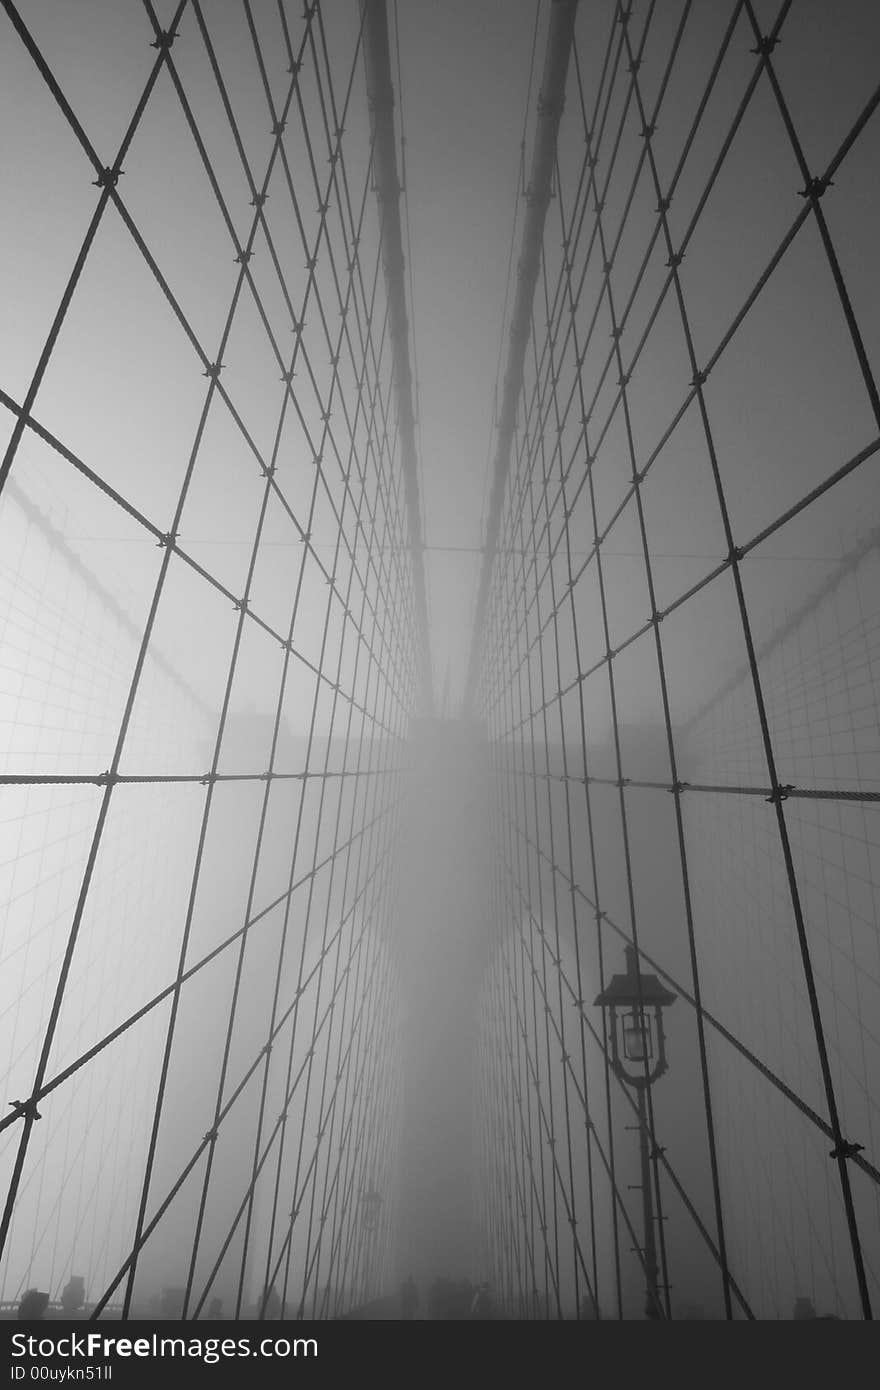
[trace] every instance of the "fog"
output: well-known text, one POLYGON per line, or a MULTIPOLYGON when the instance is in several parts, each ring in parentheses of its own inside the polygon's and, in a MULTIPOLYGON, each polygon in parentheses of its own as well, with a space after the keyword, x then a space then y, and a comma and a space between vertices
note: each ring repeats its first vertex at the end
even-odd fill
POLYGON ((52 1313, 72 1275, 84 1277, 85 1316, 401 1317, 401 1282, 415 1280, 418 1317, 593 1318, 861 1318, 880 1298, 880 683, 880 608, 877 14, 860 2, 637 4, 450 0, 183 3, 27 0, 0 15, 0 303, 0 865, 2 869, 0 1306, 11 1316, 28 1288, 47 1291, 52 1313), (672 992, 649 1062, 622 1076, 610 1012, 596 1003, 635 946, 638 978, 672 992), (388 99, 369 52, 385 54, 394 97, 390 144, 378 156, 388 99), (541 140, 553 126, 546 199, 538 187, 541 140), (401 182, 399 199, 376 181, 389 159, 401 182), (561 54, 565 104, 547 83, 561 54))

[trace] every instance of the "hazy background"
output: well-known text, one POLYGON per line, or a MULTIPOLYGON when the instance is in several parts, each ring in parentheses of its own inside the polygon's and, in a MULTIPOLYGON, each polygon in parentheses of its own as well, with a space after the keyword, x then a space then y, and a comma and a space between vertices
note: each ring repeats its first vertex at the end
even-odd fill
MULTIPOLYGON (((138 781, 114 789, 48 1067, 51 1078, 173 981, 187 921, 190 963, 248 927, 235 1011, 237 939, 184 989, 149 1211, 172 1185, 269 1034, 276 979, 286 1030, 219 1139, 196 1283, 253 1309, 284 1235, 296 1208, 287 1301, 325 1314, 392 1288, 407 1273, 489 1279, 516 1312, 572 1316, 586 1288, 564 1202, 592 1239, 601 1314, 640 1316, 644 1280, 622 1229, 623 1287, 617 1301, 611 1189, 574 1088, 589 1088, 594 1141, 617 1146, 620 1202, 639 1231, 634 1119, 619 1089, 606 1107, 601 1053, 577 1011, 601 1028, 592 1000, 632 934, 682 988, 692 987, 664 715, 632 467, 649 465, 641 490, 668 682, 670 724, 682 781, 739 790, 684 795, 684 831, 705 1007, 811 1109, 826 1113, 759 723, 703 427, 690 391, 692 369, 673 294, 651 318, 668 272, 662 237, 649 250, 658 205, 623 59, 602 75, 616 6, 582 1, 490 606, 476 723, 412 726, 417 658, 356 4, 322 3, 323 42, 308 50, 283 145, 295 197, 276 163, 220 374, 240 419, 214 397, 179 524, 179 547, 167 572, 119 766, 138 781), (284 1152, 258 1179, 247 1253, 242 1228, 221 1248, 252 1175, 260 1084, 271 1128, 300 1069, 284 1152), (639 351, 623 419, 577 79, 583 83, 624 365, 639 351), (570 228, 576 310, 558 298, 564 232, 570 228), (345 185, 330 182, 335 118, 343 119, 345 185), (228 780, 206 788, 225 701, 229 710, 215 765, 228 780), (204 869, 191 902, 192 871, 204 826, 204 869), (283 382, 304 317, 291 396, 283 382), (278 464, 261 523, 266 459, 278 464), (601 532, 603 588, 590 548, 601 532)), ((676 245, 701 207, 680 271, 698 364, 715 361, 704 391, 736 544, 768 534, 741 564, 780 781, 804 791, 785 808, 845 1133, 877 1160, 880 995, 880 832, 873 797, 880 791, 877 423, 814 218, 809 216, 729 343, 724 337, 801 208, 803 181, 766 74, 758 79, 704 207, 704 188, 756 68, 755 38, 742 5, 636 3, 630 25, 646 107, 663 97, 652 147, 676 245), (797 517, 774 523, 862 450, 866 460, 797 517), (737 17, 693 144, 684 143, 732 15, 737 17)), ((31 412, 72 458, 26 428, 0 502, 0 737, 2 788, 4 1090, 9 1100, 29 1095, 51 1004, 149 611, 208 384, 198 355, 115 207, 105 210, 31 412)), ((406 240, 435 691, 441 715, 460 710, 523 201, 549 7, 511 0, 402 0, 388 8, 406 174, 406 240)), ((261 181, 290 74, 281 12, 299 43, 301 9, 252 4, 269 98, 242 3, 214 0, 201 6, 241 140, 239 147, 191 6, 171 51, 226 210, 221 211, 169 74, 163 70, 124 161, 118 191, 208 361, 215 357, 255 213, 244 161, 261 181)), ((132 1242, 170 1005, 167 998, 41 1104, 4 1266, 4 1299, 84 1273, 91 1298, 115 1275, 132 1242)), ((826 1137, 711 1028, 708 1046, 731 1265, 759 1316, 788 1317, 798 1295, 842 1316, 859 1315, 842 1208, 826 1137)), ((91 165, 5 15, 0 20, 0 390, 0 445, 5 446, 99 195, 91 165)), ((25 0, 20 13, 102 161, 111 163, 156 56, 146 8, 113 0, 25 0)), ((880 18, 872 5, 801 0, 788 11, 774 62, 811 172, 823 171, 876 88, 880 18)), ((872 371, 880 364, 876 113, 851 147, 822 203, 872 371)), ((669 1013, 670 1074, 656 1087, 657 1133, 702 1223, 714 1222, 693 1010, 681 999, 669 1013)), ((147 1248, 134 1290, 138 1308, 183 1285, 203 1184, 199 1166, 147 1248)), ((716 1266, 675 1189, 664 1179, 673 1305, 722 1311, 716 1266)), ((880 1270, 877 1187, 853 1175, 872 1292, 880 1270)), ((12 1170, 19 1128, 0 1133, 4 1180, 12 1170)), ((754 8, 765 33, 780 11, 768 0, 754 8)))

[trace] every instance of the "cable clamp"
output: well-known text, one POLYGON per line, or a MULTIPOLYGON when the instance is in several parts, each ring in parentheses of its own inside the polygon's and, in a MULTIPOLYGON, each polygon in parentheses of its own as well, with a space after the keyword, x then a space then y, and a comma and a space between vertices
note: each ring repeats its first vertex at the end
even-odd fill
POLYGON ((704 370, 696 370, 691 380, 691 384, 696 388, 703 386, 706 381, 708 373, 704 370))
POLYGON ((41 1119, 42 1115, 37 1108, 36 1098, 32 1097, 28 1101, 14 1100, 9 1102, 10 1107, 14 1110, 16 1116, 35 1122, 41 1119))
POLYGON ((642 128, 640 134, 643 139, 650 139, 656 131, 656 125, 655 121, 650 123, 646 123, 642 128))
POLYGON ((668 197, 664 198, 661 197, 657 204, 656 211, 661 214, 665 214, 669 210, 671 203, 671 198, 668 197))
POLYGON ((276 467, 275 463, 267 465, 261 463, 261 471, 263 478, 270 479, 274 477, 276 473, 276 467))
POLYGON ((728 559, 728 563, 741 562, 744 557, 744 548, 733 545, 731 548, 727 558, 728 559))
POLYGON ((248 264, 251 259, 253 254, 253 250, 242 250, 234 259, 234 263, 245 265, 248 264))
POLYGON ((209 771, 200 778, 200 783, 203 785, 212 785, 217 779, 218 774, 214 771, 209 771))
POLYGON ((678 794, 689 789, 691 784, 685 781, 677 780, 672 782, 668 790, 673 795, 678 794))
POLYGON ((223 363, 219 361, 208 364, 203 373, 204 376, 215 381, 219 378, 220 371, 223 369, 223 363))
POLYGON ((635 57, 630 62, 627 69, 631 74, 635 75, 638 71, 641 65, 641 57, 635 57))
POLYGON ((856 1157, 859 1152, 863 1151, 865 1145, 855 1142, 841 1140, 840 1144, 830 1151, 829 1156, 834 1159, 850 1159, 856 1157))
POLYGON ((778 804, 787 799, 794 790, 794 784, 780 784, 764 799, 769 803, 773 803, 778 804))
POLYGON ((676 268, 680 265, 683 258, 683 252, 679 252, 675 253, 672 253, 665 263, 668 268, 676 268))
POLYGON ((157 540, 157 547, 174 549, 179 532, 174 531, 160 534, 157 540))
POLYGON ((116 186, 119 178, 124 171, 106 166, 105 166, 96 179, 92 181, 93 186, 104 188, 111 188, 116 186))
POLYGON ((219 1136, 219 1129, 216 1127, 207 1132, 204 1136, 204 1142, 212 1144, 216 1143, 219 1136))
POLYGON ((833 185, 833 180, 828 177, 812 177, 808 181, 805 187, 799 191, 799 196, 810 199, 814 203, 819 201, 829 187, 833 185))
POLYGON ((265 192, 260 193, 255 193, 251 200, 250 205, 259 209, 263 206, 268 196, 265 192))
POLYGON ((118 779, 117 775, 108 770, 97 776, 94 780, 94 785, 104 787, 115 784, 118 779))
POLYGON ((235 611, 239 611, 245 613, 248 611, 248 601, 246 597, 242 597, 241 599, 233 599, 233 607, 235 611))
POLYGON ((286 122, 283 120, 278 120, 274 122, 270 133, 277 138, 284 133, 286 122))
POLYGON ((778 36, 774 35, 760 35, 756 46, 749 51, 757 56, 768 57, 779 42, 778 36))
POLYGON ((289 370, 284 372, 279 379, 283 384, 291 385, 293 379, 296 374, 295 370, 292 368, 289 370))
POLYGON ((149 46, 161 52, 167 52, 171 47, 175 39, 179 36, 177 31, 172 29, 164 30, 160 29, 155 38, 149 46))

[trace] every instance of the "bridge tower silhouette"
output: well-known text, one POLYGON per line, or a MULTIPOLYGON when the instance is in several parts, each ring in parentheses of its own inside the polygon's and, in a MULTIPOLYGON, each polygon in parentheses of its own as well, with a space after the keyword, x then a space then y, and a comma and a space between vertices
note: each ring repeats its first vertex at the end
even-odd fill
POLYGON ((427 58, 395 3, 151 0, 73 8, 2 2, 2 96, 10 142, 0 367, 0 784, 3 881, 0 1303, 11 1314, 29 1288, 45 1289, 57 1314, 65 1286, 83 1279, 85 1318, 232 1317, 340 1318, 391 1299, 407 1275, 489 1284, 495 1314, 509 1318, 789 1318, 795 1306, 842 1318, 870 1318, 880 1296, 880 393, 876 243, 880 86, 871 7, 796 6, 787 0, 545 2, 525 9, 532 42, 482 532, 467 552, 477 568, 461 687, 437 696, 434 615, 443 601, 428 541, 414 310, 420 266, 406 186, 420 158, 403 121, 409 70, 427 58))

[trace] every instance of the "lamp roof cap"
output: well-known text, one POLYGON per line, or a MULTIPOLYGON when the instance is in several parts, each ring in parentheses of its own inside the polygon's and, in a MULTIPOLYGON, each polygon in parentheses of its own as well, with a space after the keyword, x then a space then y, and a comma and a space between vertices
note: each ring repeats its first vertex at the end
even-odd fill
POLYGON ((627 973, 614 975, 605 990, 596 997, 594 1004, 604 1006, 639 1006, 667 1007, 675 1001, 678 996, 664 987, 656 975, 638 970, 636 949, 628 945, 625 949, 627 973))

